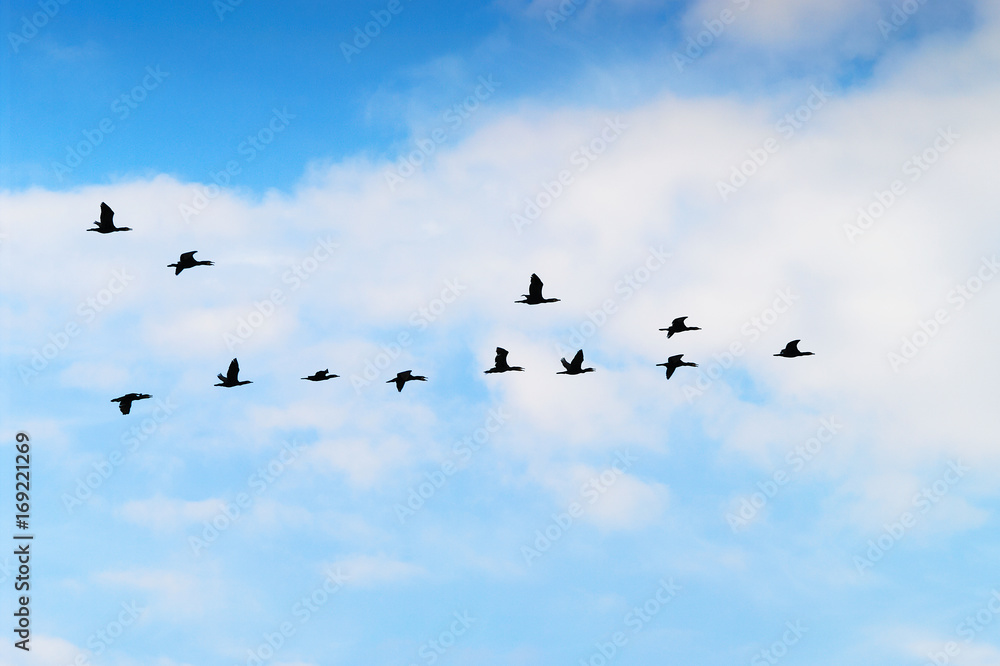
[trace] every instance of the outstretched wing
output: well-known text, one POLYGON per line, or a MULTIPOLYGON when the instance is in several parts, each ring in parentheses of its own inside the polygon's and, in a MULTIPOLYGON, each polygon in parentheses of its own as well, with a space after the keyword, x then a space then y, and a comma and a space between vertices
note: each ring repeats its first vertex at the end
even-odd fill
POLYGON ((188 263, 194 261, 194 255, 197 251, 191 251, 189 252, 181 253, 179 263, 188 263))
POLYGON ((227 380, 231 382, 237 382, 238 380, 239 367, 238 362, 236 358, 234 358, 231 363, 228 369, 227 376, 223 381, 227 380))
POLYGON ((502 348, 498 347, 496 348, 495 367, 504 367, 507 365, 507 361, 508 351, 502 348))
POLYGON ((132 399, 130 395, 126 395, 112 400, 114 402, 118 402, 120 410, 123 415, 129 414, 131 405, 132 399))
POLYGON ((797 346, 800 341, 801 340, 797 339, 789 342, 786 346, 784 352, 795 353, 800 353, 797 346))
POLYGON ((572 369, 571 363, 567 362, 565 358, 561 358, 560 360, 564 368, 568 371, 572 369))
POLYGON ((542 299, 542 290, 543 284, 537 274, 532 274, 530 280, 528 297, 534 299, 542 299))
POLYGON ((102 202, 101 204, 100 227, 113 227, 113 220, 114 212, 106 203, 102 202))
POLYGON ((574 357, 571 364, 578 369, 582 367, 584 357, 582 349, 577 352, 577 353, 574 357))
POLYGON ((670 379, 678 366, 676 363, 669 363, 666 367, 666 379, 670 379))
POLYGON ((682 328, 686 327, 684 323, 687 317, 683 316, 674 319, 672 323, 672 327, 682 328))
POLYGON ((680 354, 668 357, 668 362, 670 365, 674 365, 679 364, 683 355, 683 354, 680 354))

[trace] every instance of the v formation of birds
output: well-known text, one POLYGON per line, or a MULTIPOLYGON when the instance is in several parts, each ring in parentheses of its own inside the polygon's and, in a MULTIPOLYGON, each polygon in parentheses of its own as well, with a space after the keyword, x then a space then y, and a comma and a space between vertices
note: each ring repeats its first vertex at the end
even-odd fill
MULTIPOLYGON (((514 303, 535 305, 558 302, 559 298, 545 298, 542 293, 543 283, 536 274, 531 274, 528 293, 514 303)), ((116 227, 113 221, 114 211, 102 201, 100 219, 94 222, 95 227, 87 230, 104 234, 133 230, 128 227, 116 227)), ((231 362, 226 374, 219 373, 217 386, 230 388, 253 383, 249 380, 239 380, 239 362, 235 357, 231 362)), ((178 261, 167 266, 175 269, 175 275, 179 275, 183 270, 199 266, 213 266, 214 262, 193 258, 197 251, 189 251, 180 254, 178 261)), ((594 368, 583 368, 584 356, 582 348, 575 355, 571 361, 560 359, 564 369, 555 374, 574 375, 595 372, 594 368)), ((509 351, 497 346, 494 367, 486 370, 485 374, 502 373, 512 371, 524 371, 523 367, 509 365, 507 359, 509 351)), ((655 365, 666 368, 666 377, 669 381, 677 369, 684 366, 697 367, 697 363, 682 361, 683 353, 668 357, 667 362, 655 365)), ((666 332, 668 339, 681 332, 702 330, 698 327, 686 325, 687 316, 674 318, 669 327, 658 329, 666 332)), ((152 395, 141 393, 130 393, 111 400, 118 403, 122 415, 129 414, 133 401, 147 399, 152 395)), ((427 381, 427 377, 412 374, 412 370, 404 370, 385 383, 396 384, 397 391, 401 392, 408 381, 427 381)), ((813 355, 813 352, 803 352, 798 349, 799 340, 791 340, 776 356, 790 358, 813 355)), ((327 368, 300 379, 316 382, 337 378, 336 374, 330 374, 327 368)))

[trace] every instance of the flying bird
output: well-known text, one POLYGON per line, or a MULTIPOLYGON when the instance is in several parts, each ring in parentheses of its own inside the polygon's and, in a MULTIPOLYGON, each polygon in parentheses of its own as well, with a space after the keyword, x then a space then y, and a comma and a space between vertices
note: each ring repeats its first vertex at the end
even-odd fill
POLYGON ((113 222, 114 211, 105 203, 101 202, 101 210, 100 221, 94 221, 95 227, 87 230, 104 234, 122 231, 130 231, 133 229, 126 227, 116 227, 113 222))
POLYGON ((561 358, 561 362, 565 369, 566 370, 558 372, 555 374, 561 374, 574 375, 594 371, 594 368, 582 368, 582 365, 584 358, 583 350, 581 349, 576 354, 571 362, 567 362, 565 358, 561 358))
POLYGON ((685 324, 686 316, 680 317, 674 319, 668 328, 661 328, 658 330, 667 332, 667 338, 671 338, 673 334, 686 331, 701 330, 701 327, 690 327, 685 324))
POLYGON ((508 351, 502 348, 497 347, 494 367, 483 372, 487 374, 492 373, 501 373, 509 371, 524 371, 523 367, 513 366, 509 366, 507 361, 508 351))
POLYGON ((543 283, 536 274, 532 274, 530 280, 528 294, 522 294, 526 300, 515 301, 515 303, 523 303, 531 305, 545 303, 556 302, 560 300, 556 298, 543 298, 542 293, 543 283))
POLYGON ((791 341, 778 353, 773 355, 789 358, 808 355, 814 355, 814 352, 803 352, 798 349, 798 344, 801 340, 798 339, 791 341))
POLYGON ((386 383, 395 383, 398 391, 401 392, 405 383, 412 380, 423 381, 427 381, 427 378, 423 376, 416 376, 412 375, 412 371, 409 370, 397 373, 396 378, 387 381, 386 383))
POLYGON ((123 415, 129 414, 132 402, 136 400, 147 399, 152 396, 148 394, 134 393, 130 393, 111 400, 113 402, 118 402, 120 410, 123 415))
POLYGON ((315 381, 313 382, 327 380, 338 377, 340 376, 336 375, 330 375, 328 369, 323 369, 325 370, 318 371, 311 375, 302 379, 306 380, 315 381))
POLYGON ((215 386, 232 387, 252 383, 251 381, 247 380, 241 381, 238 379, 239 369, 238 359, 234 358, 229 366, 226 377, 219 373, 218 377, 221 383, 215 384, 215 386))
POLYGON ((662 366, 666 368, 666 378, 669 380, 678 367, 685 366, 697 367, 696 363, 681 361, 683 354, 677 354, 679 355, 670 356, 666 363, 655 364, 658 366, 662 366))
POLYGON ((189 251, 181 254, 177 263, 169 264, 168 267, 175 267, 175 275, 179 275, 181 271, 195 266, 204 265, 214 265, 214 262, 210 261, 199 261, 194 259, 194 254, 198 251, 189 251))

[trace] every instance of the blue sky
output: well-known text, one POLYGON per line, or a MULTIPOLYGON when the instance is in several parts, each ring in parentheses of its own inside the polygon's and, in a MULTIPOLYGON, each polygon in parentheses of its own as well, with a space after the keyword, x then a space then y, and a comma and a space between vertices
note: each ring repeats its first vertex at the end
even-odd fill
MULTIPOLYGON (((342 3, 307 3, 276 7, 239 4, 226 12, 205 1, 151 7, 102 7, 55 3, 56 12, 35 34, 25 21, 42 11, 37 3, 5 4, 7 54, 3 66, 10 95, 5 98, 5 182, 20 189, 34 184, 61 189, 164 172, 187 180, 203 180, 239 154, 239 144, 266 125, 273 108, 288 109, 296 121, 240 174, 238 185, 255 191, 275 187, 287 190, 297 182, 306 163, 366 155, 374 159, 393 158, 420 125, 430 123, 471 94, 479 75, 492 75, 501 85, 489 101, 490 116, 530 104, 634 105, 668 90, 691 94, 707 91, 750 96, 803 79, 855 83, 890 46, 880 40, 845 48, 831 35, 813 47, 806 63, 797 52, 767 52, 756 45, 737 53, 730 40, 715 38, 687 71, 678 71, 672 59, 705 27, 683 22, 693 3, 582 3, 563 20, 550 22, 544 3, 421 4, 401 1, 398 12, 363 49, 345 56, 344 48, 385 6, 342 3), (69 172, 53 173, 55 163, 66 163, 68 151, 108 118, 114 126, 98 150, 69 172), (156 88, 133 93, 145 80, 156 88), (147 79, 147 66, 163 74, 147 79)), ((963 33, 973 25, 973 13, 966 3, 930 4, 892 35, 896 46, 925 33, 963 33)), ((731 11, 744 14, 751 5, 731 2, 731 11)))
MULTIPOLYGON (((989 3, 750 0, 341 4, 181 3, 137 7, 51 2, 3 5, 0 248, 5 447, 23 430, 32 440, 32 653, 2 646, 0 664, 149 664, 695 664, 925 665, 935 659, 965 666, 1000 664, 995 529, 1000 460, 996 452, 997 233, 993 192, 1000 18, 989 3), (104 200, 130 233, 86 234, 104 200), (535 272, 558 304, 515 305, 535 272), (583 347, 591 374, 561 377, 559 359, 583 347), (190 249, 216 264, 175 274, 165 266, 190 249), (500 345, 525 372, 485 375, 500 345), (249 386, 213 387, 235 355, 249 386), (153 394, 123 417, 109 399, 133 391, 153 394), (657 364, 678 353, 699 364, 666 379, 657 364), (658 330, 682 314, 702 329, 667 338, 658 330), (343 46, 380 17, 386 24, 347 58, 343 46), (405 368, 429 377, 398 392, 385 382, 405 368), (794 338, 815 356, 786 360, 772 356, 794 338), (299 379, 324 367, 341 377, 316 384, 299 379)), ((0 556, 1 584, 13 586, 13 556, 0 556)))

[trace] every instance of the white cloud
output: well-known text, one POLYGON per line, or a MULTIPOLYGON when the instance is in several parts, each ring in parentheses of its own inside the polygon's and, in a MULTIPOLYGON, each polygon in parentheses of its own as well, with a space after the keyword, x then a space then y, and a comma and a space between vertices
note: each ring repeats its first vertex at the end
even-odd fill
POLYGON ((74 362, 69 368, 62 372, 60 377, 64 385, 76 388, 99 389, 111 392, 122 390, 129 379, 129 374, 126 368, 107 363, 74 362))
POLYGON ((346 577, 347 584, 351 586, 368 587, 405 581, 425 576, 426 572, 423 567, 391 558, 382 554, 376 556, 360 555, 340 560, 330 563, 329 568, 334 570, 341 569, 346 577))
POLYGON ((364 439, 332 439, 323 441, 313 446, 307 454, 307 461, 317 465, 319 469, 343 473, 352 485, 363 488, 369 488, 379 480, 386 471, 404 465, 409 457, 409 447, 403 439, 391 435, 382 441, 370 442, 364 439))
POLYGON ((876 22, 881 15, 880 8, 874 3, 857 0, 834 2, 827 0, 701 0, 688 11, 686 22, 690 30, 711 30, 736 35, 741 41, 776 49, 804 46, 811 43, 824 42, 834 35, 843 32, 850 24, 853 42, 865 33, 862 26, 869 25, 871 35, 866 44, 870 49, 881 36, 876 27, 876 22), (720 17, 726 9, 730 12, 728 17, 720 17), (706 21, 712 24, 706 27, 706 21))
MULTIPOLYGON (((151 378, 140 389, 158 395, 172 392, 184 406, 171 421, 170 452, 180 462, 157 475, 152 497, 120 503, 119 518, 160 532, 176 532, 214 516, 233 485, 207 485, 208 500, 191 501, 169 496, 193 467, 246 461, 290 437, 308 442, 303 458, 253 510, 250 525, 275 531, 279 526, 349 543, 349 552, 396 551, 399 535, 377 524, 425 466, 440 462, 471 409, 494 403, 513 415, 476 460, 496 462, 497 494, 528 533, 571 499, 617 450, 629 446, 641 461, 700 455, 722 469, 769 469, 814 432, 820 417, 835 416, 846 425, 806 474, 827 482, 815 524, 866 537, 905 508, 943 461, 961 456, 975 471, 914 531, 914 541, 980 527, 988 516, 976 503, 994 495, 1000 476, 995 403, 999 278, 958 310, 947 294, 979 270, 982 256, 998 252, 992 166, 1000 144, 994 114, 1000 95, 993 73, 1000 51, 993 26, 962 47, 933 45, 880 67, 869 86, 835 95, 724 203, 716 186, 775 130, 789 100, 681 99, 667 95, 621 114, 628 128, 582 171, 572 157, 618 110, 529 110, 487 125, 390 192, 383 165, 357 160, 314 170, 294 192, 253 201, 225 193, 189 224, 176 209, 191 198, 191 186, 166 177, 58 193, 33 190, 0 194, 3 210, 24 223, 6 229, 3 292, 16 365, 71 321, 82 330, 34 381, 32 390, 79 390, 115 418, 106 381, 87 384, 87 376, 151 378), (895 179, 905 180, 907 192, 853 244, 842 228, 895 179), (893 371, 886 357, 941 307, 950 318, 913 360, 893 371), (519 235, 510 221, 564 169, 573 182, 519 235), (949 126, 961 139, 915 182, 901 169, 949 126), (77 312, 80 303, 100 295, 121 265, 135 277, 91 322, 77 312), (277 289, 283 299, 233 351, 223 338, 277 289), (105 238, 83 231, 104 199, 134 231, 105 238), (413 320, 455 278, 468 288, 423 330, 413 320), (583 349, 597 372, 578 377, 559 376, 559 345, 583 349), (350 380, 398 340, 401 331, 411 336, 369 384, 356 392, 350 380), (560 303, 535 307, 514 304, 534 271, 560 303), (734 342, 745 349, 698 398, 684 391, 712 370, 734 342), (234 355, 253 384, 232 390, 211 386, 234 355), (217 264, 175 276, 165 265, 192 248, 217 264), (484 377, 498 344, 527 372, 484 377), (788 287, 798 296, 793 306, 762 328, 753 324, 788 287), (303 278, 297 274, 327 235, 341 247, 303 278), (400 393, 384 381, 409 366, 431 378, 400 393), (667 339, 657 329, 685 313, 704 330, 667 339), (528 485, 544 490, 545 514, 525 517, 521 491, 528 485), (332 496, 379 500, 348 511, 312 490, 314 483, 330 483, 332 496), (681 351, 701 368, 683 368, 668 382, 656 364, 681 351), (774 353, 794 337, 817 355, 802 359, 774 359, 774 353), (673 254, 661 269, 640 274, 652 246, 673 254), (299 378, 324 366, 343 377, 317 385, 299 378), (607 300, 615 307, 601 326, 592 322, 607 300)), ((703 533, 725 529, 723 515, 695 514, 674 482, 688 471, 639 462, 586 511, 586 519, 604 531, 656 529, 669 520, 691 534, 689 551, 675 553, 672 562, 695 576, 755 567, 754 550, 716 546, 703 533)), ((204 559, 194 568, 185 563, 94 574, 93 583, 149 594, 151 607, 176 621, 194 606, 205 614, 231 601, 204 559)), ((388 585, 425 577, 432 564, 358 554, 338 561, 354 585, 388 585)), ((772 37, 794 41, 799 22, 837 20, 827 5, 764 3, 759 20, 776 13, 772 37)), ((62 450, 76 446, 64 423, 28 416, 23 422, 62 450)), ((510 562, 467 545, 459 559, 499 576, 511 574, 510 562)), ((446 506, 448 487, 420 518, 446 506)), ((816 580, 841 578, 803 566, 816 580)))
POLYGON ((0 657, 0 666, 20 666, 24 664, 43 666, 62 666, 73 663, 79 655, 87 652, 70 642, 58 637, 41 634, 33 633, 29 642, 30 651, 21 656, 13 647, 6 650, 8 656, 0 657))
POLYGON ((655 524, 667 508, 669 501, 669 493, 666 484, 651 482, 644 482, 630 475, 626 475, 619 478, 585 514, 585 519, 606 530, 639 529, 655 524))
POLYGON ((96 572, 91 575, 91 581, 102 588, 127 590, 131 595, 128 603, 135 604, 140 614, 138 625, 158 626, 167 623, 174 624, 187 622, 190 618, 211 616, 225 608, 240 596, 239 604, 248 602, 244 595, 237 595, 235 590, 229 590, 216 562, 203 562, 197 569, 184 564, 173 568, 149 568, 139 567, 117 570, 108 570, 96 572))
POLYGON ((10 274, 23 274, 27 257, 45 256, 38 284, 7 283, 33 296, 11 326, 28 349, 74 316, 75 304, 99 291, 125 256, 134 280, 54 363, 72 363, 68 378, 113 349, 126 349, 124 363, 168 363, 184 380, 202 414, 218 399, 250 398, 250 441, 271 429, 314 428, 321 436, 308 459, 364 488, 374 487, 390 470, 422 461, 420 452, 397 425, 407 422, 428 437, 439 414, 423 405, 466 344, 487 368, 495 345, 505 345, 528 370, 523 376, 490 378, 495 395, 519 417, 511 454, 534 461, 540 478, 562 448, 612 448, 625 441, 663 450, 657 431, 672 419, 696 414, 726 439, 726 452, 762 462, 786 450, 817 415, 837 414, 854 428, 839 447, 868 439, 868 456, 850 472, 866 477, 901 456, 913 464, 957 453, 994 465, 987 372, 997 293, 992 283, 960 311, 913 361, 893 372, 885 358, 936 309, 949 308, 948 291, 979 269, 981 255, 993 253, 987 164, 1000 139, 988 114, 1000 95, 977 61, 998 56, 986 31, 961 49, 915 58, 879 72, 881 86, 833 97, 724 204, 715 186, 774 130, 761 102, 750 106, 727 100, 662 99, 620 115, 627 128, 583 171, 572 157, 618 114, 600 110, 536 112, 535 119, 505 118, 481 129, 390 193, 380 166, 353 161, 315 174, 291 195, 268 195, 259 205, 225 194, 187 225, 177 211, 190 189, 166 177, 68 193, 5 193, 5 207, 31 223, 11 228, 10 274), (908 179, 900 167, 948 126, 961 137, 869 231, 850 244, 842 227, 894 179, 908 179), (735 341, 747 350, 736 362, 775 407, 740 402, 730 372, 690 405, 683 391, 698 371, 685 367, 668 383, 653 365, 678 350, 707 369, 735 341), (574 179, 534 223, 517 235, 510 217, 564 168, 574 179), (359 396, 346 386, 402 332, 412 340, 359 396), (111 200, 121 221, 136 230, 107 238, 82 232, 100 200, 111 200), (222 338, 276 289, 283 299, 232 352, 222 338), (794 306, 753 340, 743 330, 788 287, 798 296, 794 306), (582 348, 598 372, 580 377, 557 376, 559 345, 582 348), (457 280, 467 288, 422 332, 413 317, 440 296, 446 280, 457 280), (513 304, 533 271, 562 302, 537 308, 513 304), (235 355, 253 384, 223 393, 209 385, 235 355), (704 330, 667 340, 655 330, 681 311, 698 319, 704 330), (405 366, 431 375, 431 382, 397 394, 383 382, 405 366), (165 264, 193 248, 217 264, 174 276, 165 264), (340 248, 302 277, 291 278, 318 248, 318 238, 331 238, 340 248), (316 364, 344 376, 326 386, 307 386, 298 380, 316 364), (771 355, 793 337, 818 356, 788 361, 771 355), (643 269, 651 246, 673 253, 664 266, 653 272, 643 269), (616 310, 602 327, 583 328, 608 300, 616 310), (58 228, 43 240, 25 231, 44 218, 58 228), (277 393, 297 396, 280 407, 266 397, 277 393))
POLYGON ((162 532, 174 531, 194 525, 200 525, 202 521, 209 520, 221 512, 225 502, 220 499, 211 498, 198 501, 187 501, 157 496, 144 500, 134 500, 127 502, 117 510, 118 515, 128 521, 155 531, 162 532))

